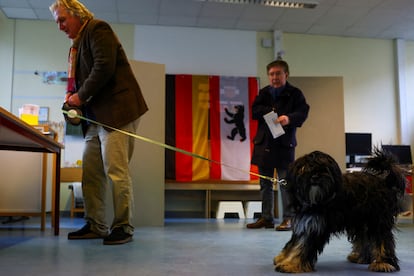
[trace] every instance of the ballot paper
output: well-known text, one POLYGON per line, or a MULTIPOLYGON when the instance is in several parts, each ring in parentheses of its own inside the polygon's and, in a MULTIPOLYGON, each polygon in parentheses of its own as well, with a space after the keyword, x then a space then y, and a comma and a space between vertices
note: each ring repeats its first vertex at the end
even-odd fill
POLYGON ((30 104, 25 104, 20 108, 19 109, 19 116, 22 120, 30 125, 38 125, 39 110, 39 106, 38 105, 30 104))
POLYGON ((276 122, 278 117, 277 113, 273 111, 271 111, 263 116, 263 117, 271 132, 274 139, 284 134, 285 133, 281 124, 276 122))

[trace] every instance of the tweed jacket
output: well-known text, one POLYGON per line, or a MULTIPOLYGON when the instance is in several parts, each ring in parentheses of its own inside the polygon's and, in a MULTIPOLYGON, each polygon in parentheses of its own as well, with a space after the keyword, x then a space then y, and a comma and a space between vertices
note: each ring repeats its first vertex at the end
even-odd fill
POLYGON ((297 144, 296 135, 296 129, 301 126, 307 118, 309 110, 309 106, 301 90, 293 86, 288 81, 276 100, 271 96, 271 86, 266 86, 260 90, 252 105, 252 119, 258 120, 258 126, 256 135, 253 140, 254 146, 251 163, 260 167, 277 168, 287 168, 290 163, 294 161, 295 148, 297 144), (275 139, 273 137, 263 117, 266 114, 273 110, 279 115, 288 115, 290 123, 283 127, 285 134, 275 139))
MULTIPOLYGON (((76 65, 76 86, 79 97, 84 103, 82 108, 86 116, 106 125, 117 128, 121 127, 135 120, 145 113, 148 109, 140 88, 138 83, 133 73, 123 48, 117 37, 111 28, 106 22, 94 19, 89 21, 81 34, 78 43, 78 49, 76 65)), ((86 130, 86 122, 82 121, 84 133, 86 130)))

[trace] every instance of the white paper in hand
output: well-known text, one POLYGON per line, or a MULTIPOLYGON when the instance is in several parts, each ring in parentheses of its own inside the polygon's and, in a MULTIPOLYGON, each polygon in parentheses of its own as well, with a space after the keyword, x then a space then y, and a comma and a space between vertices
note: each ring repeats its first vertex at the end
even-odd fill
POLYGON ((274 139, 284 134, 285 133, 280 123, 275 123, 278 117, 277 113, 276 113, 273 111, 271 111, 263 116, 263 117, 267 124, 271 132, 274 139))

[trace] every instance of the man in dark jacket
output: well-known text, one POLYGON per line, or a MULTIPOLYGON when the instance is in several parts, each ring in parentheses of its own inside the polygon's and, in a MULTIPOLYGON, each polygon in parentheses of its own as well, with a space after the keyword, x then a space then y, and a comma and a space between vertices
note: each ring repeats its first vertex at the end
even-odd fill
POLYGON ((65 101, 69 106, 79 107, 86 118, 99 122, 99 125, 82 120, 82 128, 85 139, 85 145, 82 161, 82 188, 84 199, 86 225, 79 230, 68 234, 68 239, 89 239, 102 238, 104 244, 122 244, 132 240, 134 228, 132 224, 133 201, 132 182, 129 171, 128 164, 133 152, 134 138, 118 131, 114 131, 104 126, 108 126, 132 133, 136 131, 137 121, 148 109, 140 88, 135 78, 123 48, 112 29, 106 22, 94 19, 92 14, 83 4, 76 0, 57 0, 49 7, 60 30, 66 33, 72 44, 69 55, 68 86, 65 101), (109 225, 106 221, 106 195, 108 188, 112 189, 113 200, 114 214, 113 223, 109 225))
MULTIPOLYGON (((258 166, 259 174, 271 178, 275 177, 275 170, 276 168, 277 179, 284 179, 287 173, 287 169, 290 163, 294 161, 295 155, 295 148, 297 144, 296 137, 296 128, 302 126, 308 115, 309 107, 301 90, 290 84, 287 80, 289 73, 289 69, 288 64, 284 61, 279 59, 267 65, 267 72, 270 84, 260 90, 258 95, 252 105, 252 118, 258 121, 258 127, 256 135, 254 139, 254 148, 251 163, 258 166), (283 128, 284 134, 278 137, 274 138, 263 116, 270 112, 275 112, 276 118, 271 124, 280 124, 283 128)), ((268 179, 260 178, 260 187, 262 202, 262 210, 261 217, 254 223, 247 224, 247 228, 274 228, 274 200, 273 183, 268 179)), ((279 231, 286 231, 291 230, 291 218, 293 214, 291 203, 291 199, 282 185, 280 185, 279 190, 281 194, 283 210, 283 220, 281 224, 275 228, 279 231)))

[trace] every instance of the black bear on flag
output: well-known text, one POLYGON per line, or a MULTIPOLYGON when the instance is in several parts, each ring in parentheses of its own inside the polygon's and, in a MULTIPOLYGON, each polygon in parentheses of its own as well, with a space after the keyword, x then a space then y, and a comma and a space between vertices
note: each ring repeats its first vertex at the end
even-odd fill
POLYGON ((225 118, 224 119, 225 122, 229 124, 235 124, 235 126, 232 130, 231 133, 232 134, 227 136, 227 138, 233 141, 237 133, 241 136, 240 141, 242 142, 247 139, 246 138, 246 131, 244 123, 244 106, 242 105, 236 105, 235 107, 234 105, 235 113, 231 113, 226 107, 225 110, 226 114, 231 117, 231 119, 225 118))

